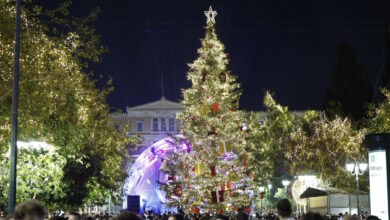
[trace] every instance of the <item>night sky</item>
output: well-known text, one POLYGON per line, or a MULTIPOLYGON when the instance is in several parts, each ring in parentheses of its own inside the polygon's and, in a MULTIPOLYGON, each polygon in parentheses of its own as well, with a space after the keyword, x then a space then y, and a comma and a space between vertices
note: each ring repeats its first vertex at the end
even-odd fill
MULTIPOLYGON (((301 110, 309 108, 319 109, 322 105, 329 78, 336 58, 336 48, 339 43, 347 43, 356 49, 360 63, 373 84, 377 74, 383 64, 383 45, 385 20, 389 21, 390 9, 390 1, 386 0, 332 0, 324 1, 302 0, 298 1, 288 0, 270 0, 266 1, 254 0, 221 0, 217 1, 185 0, 74 0, 70 13, 77 15, 84 15, 93 8, 99 6, 102 11, 95 24, 97 31, 101 36, 102 42, 109 50, 103 57, 102 63, 90 65, 96 75, 111 76, 114 81, 114 92, 108 97, 108 104, 114 109, 137 105, 157 100, 161 97, 161 75, 164 74, 164 93, 167 99, 176 101, 181 99, 180 88, 190 87, 190 83, 186 80, 187 64, 197 58, 196 49, 200 47, 200 40, 204 35, 205 17, 203 13, 211 5, 218 13, 216 20, 216 32, 225 46, 230 58, 229 69, 238 76, 243 89, 240 105, 243 110, 260 110, 262 106, 262 99, 265 89, 275 93, 275 98, 284 105, 288 105, 290 109, 301 110)), ((101 80, 97 85, 102 86, 101 80)))

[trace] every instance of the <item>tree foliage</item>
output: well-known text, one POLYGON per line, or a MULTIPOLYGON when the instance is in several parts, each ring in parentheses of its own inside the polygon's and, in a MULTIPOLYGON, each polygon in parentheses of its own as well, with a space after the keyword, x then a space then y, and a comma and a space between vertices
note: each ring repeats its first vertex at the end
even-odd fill
POLYGON ((186 208, 190 205, 186 197, 181 196, 182 191, 187 189, 192 186, 188 184, 186 186, 186 178, 188 178, 189 173, 189 169, 187 161, 189 155, 187 149, 183 150, 180 144, 186 143, 182 138, 171 136, 172 140, 171 145, 174 150, 166 154, 166 156, 160 168, 165 174, 167 177, 167 181, 163 183, 160 182, 160 189, 166 192, 167 205, 171 207, 182 207, 186 208))
MULTIPOLYGON (((63 171, 61 195, 49 200, 41 200, 47 204, 57 203, 64 208, 77 207, 86 201, 96 187, 111 191, 117 191, 124 181, 125 175, 121 168, 126 158, 122 153, 129 140, 125 138, 113 128, 109 127, 108 108, 105 102, 107 95, 111 90, 110 81, 105 89, 99 90, 95 88, 95 83, 85 69, 88 61, 98 61, 103 50, 93 28, 89 23, 91 16, 84 20, 77 19, 70 22, 62 18, 68 14, 67 4, 63 4, 56 10, 45 12, 40 8, 25 2, 22 12, 21 33, 20 68, 19 115, 19 140, 41 140, 56 146, 58 152, 66 161, 63 171), (52 20, 69 28, 61 31, 53 31, 54 25, 48 25, 43 22, 45 16, 49 16, 52 20)), ((13 58, 14 8, 12 3, 7 1, 0 1, 0 22, 2 26, 0 33, 0 123, 0 149, 2 154, 6 152, 10 142, 11 90, 12 86, 13 58)), ((18 177, 25 175, 18 171, 18 177)), ((18 167, 23 167, 22 163, 18 162, 18 167)))
POLYGON ((367 123, 368 131, 373 133, 390 132, 390 91, 386 89, 382 89, 382 93, 385 98, 382 102, 377 105, 379 106, 372 106, 371 110, 370 112, 369 110, 367 123))
POLYGON ((274 172, 273 177, 278 177, 285 175, 294 175, 314 174, 330 184, 343 187, 348 186, 348 180, 342 183, 337 180, 341 179, 346 180, 347 174, 345 170, 345 166, 347 162, 356 161, 364 161, 364 156, 365 152, 361 149, 360 144, 364 132, 355 129, 352 125, 350 119, 337 117, 331 121, 323 113, 310 110, 300 113, 289 112, 287 107, 282 106, 276 102, 269 93, 265 93, 264 104, 267 110, 267 115, 263 129, 267 138, 262 140, 273 146, 273 151, 270 156, 274 162, 274 172))
MULTIPOLYGON (((63 169, 67 160, 52 148, 48 149, 21 149, 18 153, 18 171, 16 201, 19 203, 27 199, 36 199, 42 201, 54 201, 65 197, 65 190, 64 192, 65 185, 62 180, 64 174, 63 169)), ((9 152, 7 152, 2 154, 2 159, 0 162, 0 190, 1 194, 0 199, 1 199, 0 204, 5 208, 4 206, 7 202, 8 195, 9 177, 8 173, 9 165, 9 152)), ((54 203, 47 203, 48 207, 51 209, 59 207, 54 203)))
POLYGON ((345 176, 345 166, 347 162, 358 161, 362 158, 363 152, 361 151, 360 144, 362 137, 362 133, 353 129, 351 123, 348 119, 342 119, 338 116, 333 120, 329 120, 323 115, 313 111, 306 111, 296 122, 293 127, 292 132, 287 136, 285 141, 286 151, 286 156, 290 164, 290 172, 297 174, 317 174, 322 180, 331 181, 345 176))
POLYGON ((248 172, 252 174, 252 188, 256 190, 261 186, 264 186, 268 184, 273 174, 275 164, 274 163, 277 155, 275 151, 274 145, 266 140, 270 140, 267 132, 263 129, 266 127, 259 123, 259 114, 255 112, 248 113, 247 126, 246 146, 247 156, 247 168, 248 172))
POLYGON ((354 121, 358 121, 365 116, 366 109, 366 105, 371 101, 372 95, 371 87, 368 79, 358 61, 356 52, 354 48, 347 44, 341 44, 337 47, 336 62, 333 68, 333 72, 331 76, 327 93, 325 107, 328 116, 332 119, 337 115, 341 117, 348 117, 354 121))

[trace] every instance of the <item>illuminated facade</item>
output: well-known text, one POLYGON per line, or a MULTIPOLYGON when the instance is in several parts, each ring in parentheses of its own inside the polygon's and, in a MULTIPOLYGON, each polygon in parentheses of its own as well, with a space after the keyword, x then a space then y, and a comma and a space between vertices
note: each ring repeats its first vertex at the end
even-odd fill
POLYGON ((129 152, 130 155, 136 158, 146 149, 158 141, 172 134, 177 134, 181 123, 176 119, 175 114, 184 110, 181 104, 167 100, 164 96, 161 99, 153 102, 137 106, 126 108, 126 113, 116 114, 111 114, 110 117, 116 129, 121 130, 126 129, 126 135, 130 137, 135 137, 136 135, 140 135, 142 142, 138 145, 136 150, 129 152))

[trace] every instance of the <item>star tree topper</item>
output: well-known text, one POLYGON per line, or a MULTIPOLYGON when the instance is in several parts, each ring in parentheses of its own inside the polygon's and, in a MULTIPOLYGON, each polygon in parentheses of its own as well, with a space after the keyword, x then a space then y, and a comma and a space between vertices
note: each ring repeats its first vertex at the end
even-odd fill
POLYGON ((212 10, 212 9, 211 5, 208 11, 204 11, 205 16, 206 14, 207 20, 207 24, 215 24, 215 17, 217 14, 217 12, 212 10))

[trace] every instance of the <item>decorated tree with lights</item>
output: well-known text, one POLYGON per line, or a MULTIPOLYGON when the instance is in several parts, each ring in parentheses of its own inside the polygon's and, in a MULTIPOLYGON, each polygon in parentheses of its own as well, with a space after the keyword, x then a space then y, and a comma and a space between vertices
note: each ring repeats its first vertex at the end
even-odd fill
POLYGON ((353 129, 351 121, 346 118, 341 118, 337 116, 333 120, 329 120, 325 115, 312 111, 306 111, 297 119, 293 126, 292 132, 285 136, 284 142, 286 157, 290 164, 289 168, 291 173, 301 174, 314 173, 319 177, 325 181, 336 181, 345 175, 345 165, 347 162, 364 160, 364 154, 360 147, 360 143, 362 138, 362 132, 353 129))
MULTIPOLYGON (((259 123, 259 112, 250 112, 247 116, 246 124, 247 128, 246 144, 247 158, 247 169, 251 175, 251 181, 252 187, 255 192, 261 187, 267 186, 273 174, 274 168, 274 162, 273 157, 275 160, 275 152, 276 148, 267 140, 268 136, 267 127, 259 123)), ((255 193, 258 195, 260 193, 255 193)))
MULTIPOLYGON (((108 109, 105 100, 111 89, 110 83, 102 90, 96 89, 92 74, 87 74, 88 62, 98 62, 100 56, 104 51, 91 23, 96 16, 96 11, 85 19, 71 18, 68 11, 69 1, 64 1, 57 9, 46 11, 29 1, 23 3, 21 18, 21 29, 19 107, 19 125, 18 140, 27 141, 36 140, 48 143, 55 147, 60 159, 56 161, 34 154, 21 153, 37 160, 42 158, 41 163, 26 163, 18 159, 17 186, 18 191, 29 184, 27 176, 35 175, 34 187, 37 192, 23 194, 38 198, 48 206, 57 205, 64 209, 70 209, 84 204, 93 199, 95 204, 100 204, 105 199, 108 192, 112 193, 120 190, 127 175, 122 169, 127 158, 123 154, 130 140, 109 126, 108 109), (34 166, 41 166, 49 172, 32 173, 29 168, 34 166), (59 167, 63 172, 52 173, 59 167), (47 195, 48 189, 52 185, 54 188, 47 195)), ((13 59, 13 42, 15 9, 13 3, 8 1, 0 1, 0 22, 2 26, 0 32, 0 155, 7 154, 9 145, 11 128, 11 102, 13 59)), ((0 163, 2 172, 8 170, 6 157, 0 163)), ((0 194, 0 201, 6 201, 6 191, 0 194)), ((22 199, 27 197, 18 197, 22 199)))
MULTIPOLYGON (((50 146, 45 148, 22 148, 18 154, 18 173, 17 184, 18 186, 16 196, 17 203, 20 203, 28 199, 34 198, 35 199, 46 202, 47 207, 52 210, 60 207, 55 203, 50 203, 47 201, 54 201, 65 197, 65 184, 62 180, 64 173, 63 169, 66 163, 66 158, 58 153, 53 146, 50 146)), ((0 202, 1 206, 6 204, 8 196, 8 189, 9 177, 8 173, 9 163, 9 151, 1 155, 0 166, 0 193, 1 191, 0 202)))
POLYGON ((376 106, 371 106, 368 116, 369 119, 367 125, 369 131, 374 133, 375 132, 379 133, 382 132, 390 132, 390 90, 383 88, 381 92, 381 93, 384 98, 384 100, 376 106))
POLYGON ((287 107, 276 102, 268 91, 264 98, 264 104, 266 108, 267 116, 259 134, 258 134, 264 145, 272 147, 269 155, 274 167, 273 177, 276 178, 286 175, 315 175, 330 185, 340 187, 348 187, 353 181, 353 177, 346 174, 345 165, 348 162, 358 160, 364 160, 364 150, 360 148, 360 143, 362 138, 363 132, 355 129, 349 119, 345 118, 336 117, 332 120, 328 119, 324 113, 310 110, 299 113, 289 112, 287 107))
POLYGON ((224 45, 218 40, 215 30, 215 17, 217 13, 211 8, 205 12, 207 18, 206 35, 201 41, 202 47, 198 49, 199 58, 189 65, 190 69, 187 74, 187 79, 191 81, 192 87, 182 90, 184 100, 182 102, 185 108, 184 112, 180 113, 178 117, 181 121, 181 131, 191 147, 191 152, 185 155, 184 167, 188 167, 188 174, 180 177, 183 189, 181 199, 188 209, 196 206, 214 211, 219 211, 233 206, 238 207, 249 207, 248 183, 250 176, 246 169, 247 157, 245 150, 245 130, 242 126, 244 119, 243 113, 237 109, 240 94, 239 85, 236 81, 236 77, 227 70, 228 58, 224 51, 224 45))
POLYGON ((161 160, 163 160, 162 165, 160 168, 166 175, 166 182, 162 183, 160 181, 160 189, 166 192, 166 199, 168 207, 181 207, 186 201, 182 198, 183 191, 190 187, 186 185, 184 180, 188 179, 188 174, 189 170, 188 163, 184 162, 188 159, 188 154, 191 150, 187 142, 180 137, 173 136, 170 143, 173 149, 171 152, 167 153, 166 157, 161 160), (182 144, 187 145, 186 149, 181 148, 182 144))

